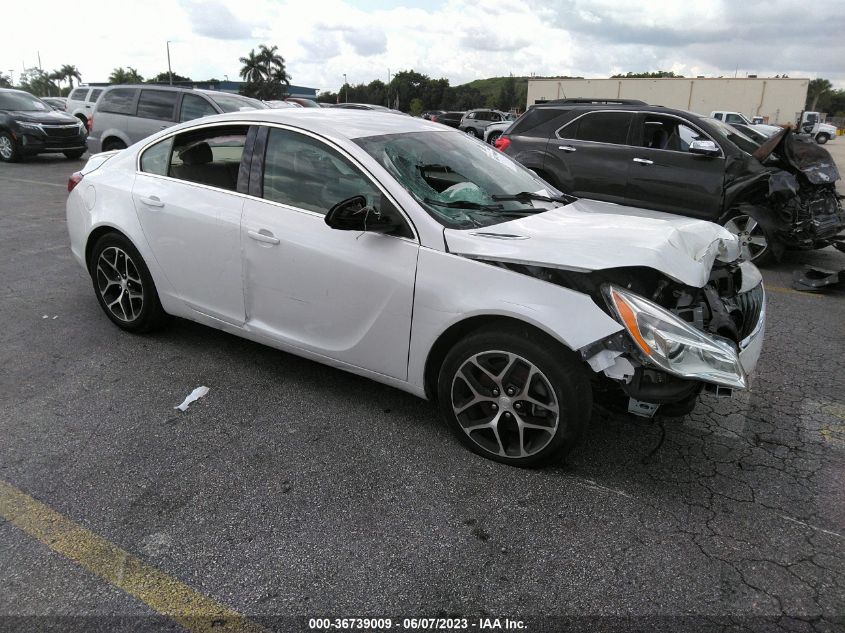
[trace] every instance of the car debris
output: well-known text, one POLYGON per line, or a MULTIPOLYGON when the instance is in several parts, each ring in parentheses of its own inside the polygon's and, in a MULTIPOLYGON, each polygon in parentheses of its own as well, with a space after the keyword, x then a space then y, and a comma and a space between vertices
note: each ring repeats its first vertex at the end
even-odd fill
POLYGON ((845 270, 841 271, 835 271, 814 267, 807 266, 803 271, 797 270, 793 272, 793 282, 792 287, 796 290, 807 292, 819 292, 840 284, 845 284, 845 270))

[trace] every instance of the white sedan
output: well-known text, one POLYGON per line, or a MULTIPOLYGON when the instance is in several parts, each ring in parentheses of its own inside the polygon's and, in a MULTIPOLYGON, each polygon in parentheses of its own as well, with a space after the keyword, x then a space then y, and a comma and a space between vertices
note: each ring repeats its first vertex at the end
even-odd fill
POLYGON ((691 410, 703 388, 727 392, 744 388, 761 350, 765 309, 761 277, 753 265, 739 261, 737 240, 717 224, 566 196, 499 151, 454 129, 422 120, 374 112, 304 108, 230 113, 174 126, 121 151, 96 155, 68 183, 67 220, 73 254, 92 279, 94 292, 107 317, 128 332, 146 332, 165 323, 169 315, 185 318, 377 380, 436 402, 445 420, 464 444, 485 457, 516 465, 536 465, 569 451, 583 434, 594 402, 640 415, 683 415, 691 410))

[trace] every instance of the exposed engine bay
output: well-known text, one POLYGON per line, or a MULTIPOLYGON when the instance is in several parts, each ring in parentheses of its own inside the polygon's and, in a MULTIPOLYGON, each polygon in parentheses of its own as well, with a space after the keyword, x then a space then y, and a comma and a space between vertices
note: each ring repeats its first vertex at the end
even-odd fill
POLYGON ((789 248, 805 249, 819 248, 842 241, 837 235, 845 228, 845 214, 841 202, 843 198, 835 189, 835 182, 841 177, 829 152, 810 139, 786 129, 763 143, 752 156, 764 166, 765 172, 752 177, 738 177, 733 186, 735 191, 732 199, 741 201, 733 207, 750 215, 763 226, 767 234, 789 248), (767 180, 767 187, 762 186, 767 180))
MULTIPOLYGON (((716 261, 712 269, 709 280, 703 287, 697 288, 680 283, 655 270, 641 267, 608 269, 590 272, 582 272, 510 263, 490 263, 589 295, 600 308, 612 316, 613 311, 606 297, 606 289, 611 285, 622 287, 657 304, 697 330, 723 342, 740 351, 762 326, 765 313, 765 295, 760 274, 753 265, 739 261, 730 263, 716 261)), ((580 350, 580 354, 595 372, 594 392, 598 403, 616 409, 627 407, 628 412, 651 418, 659 410, 662 415, 681 416, 692 410, 701 391, 706 388, 720 395, 730 395, 732 389, 681 378, 654 366, 624 331, 580 350)))

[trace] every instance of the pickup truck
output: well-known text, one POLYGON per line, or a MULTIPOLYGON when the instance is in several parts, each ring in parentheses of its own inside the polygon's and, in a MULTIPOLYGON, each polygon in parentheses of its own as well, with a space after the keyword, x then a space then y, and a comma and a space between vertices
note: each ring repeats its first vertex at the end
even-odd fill
POLYGON ((776 126, 760 123, 755 123, 751 121, 741 113, 733 111, 712 111, 709 116, 713 118, 728 124, 738 124, 752 126, 759 131, 767 136, 771 136, 781 130, 780 126, 776 126))
POLYGON ((832 125, 822 122, 820 112, 804 111, 799 116, 797 122, 798 128, 801 132, 812 135, 818 144, 823 144, 836 138, 836 127, 832 125))

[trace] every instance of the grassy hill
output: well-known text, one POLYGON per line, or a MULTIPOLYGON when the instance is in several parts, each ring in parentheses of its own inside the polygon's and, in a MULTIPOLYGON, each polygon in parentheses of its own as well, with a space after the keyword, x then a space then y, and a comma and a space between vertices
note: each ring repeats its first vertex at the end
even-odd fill
MULTIPOLYGON (((487 101, 487 106, 491 107, 497 104, 499 96, 503 83, 507 77, 502 76, 475 80, 462 85, 466 87, 478 89, 484 96, 487 101)), ((527 99, 527 88, 529 77, 514 77, 517 99, 517 103, 520 104, 520 109, 524 109, 527 99)), ((544 77, 535 76, 536 80, 544 77)))

